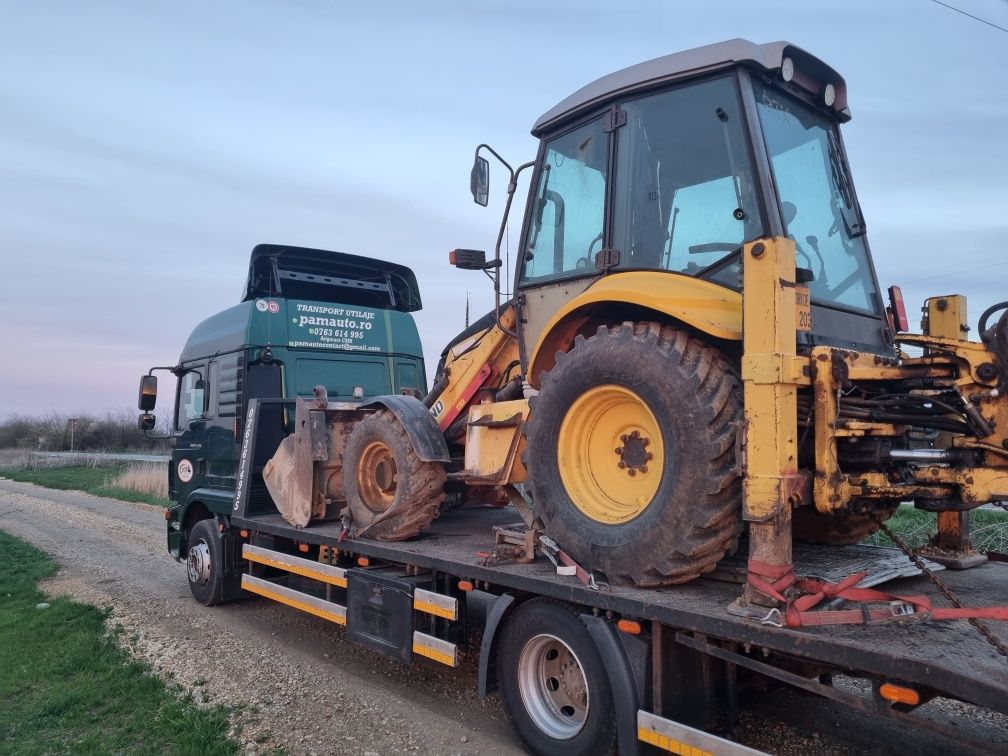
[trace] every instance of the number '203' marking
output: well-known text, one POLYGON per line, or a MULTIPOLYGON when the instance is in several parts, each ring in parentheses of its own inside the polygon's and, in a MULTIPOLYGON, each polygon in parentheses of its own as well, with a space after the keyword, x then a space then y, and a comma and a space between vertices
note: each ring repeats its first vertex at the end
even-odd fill
POLYGON ((810 332, 812 329, 812 321, 810 301, 810 296, 808 287, 797 285, 795 289, 796 313, 796 330, 802 332, 810 332))

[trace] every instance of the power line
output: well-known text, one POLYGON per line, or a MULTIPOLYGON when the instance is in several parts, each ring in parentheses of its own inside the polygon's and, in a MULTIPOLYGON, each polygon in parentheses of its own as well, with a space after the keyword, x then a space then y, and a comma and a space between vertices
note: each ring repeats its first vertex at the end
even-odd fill
POLYGON ((1008 33, 1008 28, 1003 27, 948 4, 939 0, 930 0, 934 3, 961 14, 979 22, 1004 32, 1008 33))
POLYGON ((1008 264, 1008 261, 1002 261, 962 270, 954 271, 950 273, 947 272, 940 275, 930 276, 911 280, 906 282, 908 284, 916 283, 968 273, 1008 264))

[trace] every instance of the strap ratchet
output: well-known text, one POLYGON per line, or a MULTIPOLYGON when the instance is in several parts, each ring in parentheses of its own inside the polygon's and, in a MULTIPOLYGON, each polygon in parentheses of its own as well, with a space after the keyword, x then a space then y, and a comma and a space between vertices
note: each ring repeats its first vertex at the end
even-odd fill
POLYGON ((557 569, 558 574, 574 574, 584 585, 593 590, 599 590, 599 586, 593 574, 582 567, 559 547, 557 543, 545 535, 539 535, 541 550, 557 569), (568 568, 571 572, 564 569, 568 568))

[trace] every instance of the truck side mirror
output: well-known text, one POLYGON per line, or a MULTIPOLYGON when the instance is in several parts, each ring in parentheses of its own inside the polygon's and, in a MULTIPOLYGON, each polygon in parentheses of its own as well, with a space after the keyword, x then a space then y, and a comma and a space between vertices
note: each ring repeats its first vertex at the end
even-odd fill
POLYGON ((156 422, 156 418, 154 414, 148 413, 144 413, 139 416, 138 421, 138 428, 145 433, 155 428, 156 422))
POLYGON ((147 413, 154 409, 156 403, 157 389, 157 377, 149 374, 141 377, 139 393, 138 407, 142 412, 147 413))
POLYGON ((475 203, 485 207, 488 205, 489 190, 489 164, 487 159, 477 155, 475 158, 470 177, 470 188, 475 203))

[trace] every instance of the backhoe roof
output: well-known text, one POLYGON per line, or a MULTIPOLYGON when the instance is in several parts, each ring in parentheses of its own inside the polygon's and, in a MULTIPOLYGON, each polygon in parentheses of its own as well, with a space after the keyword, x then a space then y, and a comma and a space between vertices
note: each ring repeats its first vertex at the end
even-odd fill
POLYGON ((794 61, 796 71, 811 77, 811 81, 801 81, 798 75, 795 80, 806 88, 832 82, 836 91, 835 109, 842 120, 848 120, 846 85, 839 73, 814 56, 786 41, 758 44, 739 38, 660 57, 609 74, 583 87, 563 100, 540 117, 533 126, 532 134, 538 138, 555 127, 613 99, 661 84, 738 65, 745 65, 762 72, 779 71, 784 58, 789 57, 794 61))

